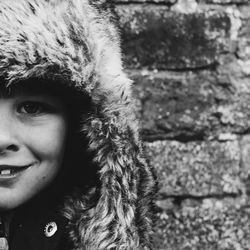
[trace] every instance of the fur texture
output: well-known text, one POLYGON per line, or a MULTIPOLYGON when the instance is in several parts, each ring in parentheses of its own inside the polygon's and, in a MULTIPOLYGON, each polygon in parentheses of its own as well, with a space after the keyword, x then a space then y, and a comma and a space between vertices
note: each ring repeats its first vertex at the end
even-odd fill
POLYGON ((105 1, 71 0, 20 0, 16 1, 0 0, 0 75, 11 85, 30 78, 42 78, 59 81, 88 94, 95 108, 91 114, 84 114, 81 130, 82 134, 88 138, 90 151, 95 152, 94 162, 97 164, 100 183, 98 199, 95 200, 96 192, 92 190, 69 197, 65 203, 64 215, 70 220, 69 233, 76 249, 87 249, 91 250, 104 249, 150 249, 150 235, 152 227, 151 211, 155 182, 152 170, 147 164, 143 156, 142 147, 138 134, 138 126, 134 114, 131 96, 131 82, 123 72, 118 31, 114 24, 114 18, 105 1))

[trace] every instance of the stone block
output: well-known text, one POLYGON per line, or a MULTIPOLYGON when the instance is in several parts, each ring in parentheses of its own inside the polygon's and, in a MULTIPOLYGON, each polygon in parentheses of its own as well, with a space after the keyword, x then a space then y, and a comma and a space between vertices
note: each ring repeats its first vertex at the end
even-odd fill
MULTIPOLYGON (((196 201, 188 200, 180 206, 168 206, 168 208, 158 213, 158 219, 156 225, 156 233, 154 239, 155 241, 153 249, 156 250, 234 250, 245 250, 250 249, 250 210, 249 201, 243 201, 240 199, 225 199, 221 200, 211 199, 206 199, 202 201, 196 201)), ((168 203, 167 201, 160 203, 168 203)))
POLYGON ((222 11, 209 11, 197 12, 188 14, 176 12, 171 12, 167 6, 153 5, 126 5, 124 6, 117 6, 116 10, 120 19, 122 34, 122 46, 124 54, 126 55, 125 60, 127 67, 132 68, 140 68, 142 67, 162 69, 181 69, 204 68, 216 64, 220 53, 224 53, 229 50, 229 42, 231 22, 227 13, 222 11))
POLYGON ((246 174, 242 175, 242 180, 244 181, 245 185, 245 193, 248 195, 250 195, 250 135, 248 134, 243 136, 240 142, 241 154, 241 168, 243 173, 245 173, 246 174))
POLYGON ((147 143, 146 152, 151 165, 154 167, 157 173, 159 184, 159 193, 160 197, 199 197, 212 196, 237 195, 245 192, 245 183, 242 177, 247 175, 248 171, 244 168, 241 168, 240 146, 237 140, 224 142, 209 141, 182 143, 175 141, 156 141, 152 143, 147 143))
MULTIPOLYGON (((176 73, 162 72, 155 73, 146 71, 136 72, 130 75, 134 82, 135 94, 138 100, 138 115, 142 122, 143 135, 146 140, 151 141, 157 139, 172 139, 184 141, 195 140, 201 140, 205 138, 217 138, 223 133, 243 134, 250 129, 250 98, 249 79, 242 80, 235 75, 230 76, 227 69, 227 76, 223 76, 210 71, 204 71, 195 73, 189 72, 176 73), (230 82, 230 79, 234 79, 234 82, 230 82)), ((235 64, 231 66, 235 68, 235 64)))
POLYGON ((209 4, 223 4, 221 5, 228 4, 245 4, 249 3, 249 0, 199 0, 197 1, 209 4))
POLYGON ((155 3, 160 4, 158 3, 165 4, 171 4, 171 5, 176 3, 179 0, 112 0, 112 2, 116 3, 114 4, 125 3, 155 3))

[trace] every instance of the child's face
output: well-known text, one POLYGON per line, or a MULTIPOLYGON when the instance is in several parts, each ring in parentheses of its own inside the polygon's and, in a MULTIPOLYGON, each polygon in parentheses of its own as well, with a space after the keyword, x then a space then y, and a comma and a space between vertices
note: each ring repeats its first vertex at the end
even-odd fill
POLYGON ((67 129, 67 118, 65 108, 61 100, 55 97, 43 92, 28 91, 24 89, 8 97, 0 97, 0 211, 5 210, 12 209, 22 204, 37 194, 50 183, 52 182, 60 169, 63 159, 67 129))

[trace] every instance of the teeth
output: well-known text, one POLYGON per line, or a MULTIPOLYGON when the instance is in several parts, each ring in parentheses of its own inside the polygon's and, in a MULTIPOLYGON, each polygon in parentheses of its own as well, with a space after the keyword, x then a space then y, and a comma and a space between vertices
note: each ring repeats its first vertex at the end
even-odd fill
POLYGON ((0 173, 0 175, 10 175, 11 174, 11 170, 9 169, 4 169, 6 170, 2 170, 0 173))

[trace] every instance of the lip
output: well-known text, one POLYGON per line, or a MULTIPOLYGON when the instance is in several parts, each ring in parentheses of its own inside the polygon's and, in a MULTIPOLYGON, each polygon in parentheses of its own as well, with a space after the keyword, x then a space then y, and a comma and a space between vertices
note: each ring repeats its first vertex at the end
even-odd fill
POLYGON ((0 165, 0 171, 7 169, 21 169, 19 170, 30 167, 32 164, 18 165, 9 165, 5 164, 7 165, 0 165))
POLYGON ((26 165, 0 165, 0 171, 2 171, 8 169, 15 170, 8 174, 0 174, 0 185, 8 185, 12 183, 13 183, 13 181, 20 177, 24 172, 30 168, 33 164, 30 164, 26 165), (9 182, 10 180, 11 182, 11 183, 9 182))
POLYGON ((29 164, 25 165, 0 165, 0 171, 7 169, 19 169, 26 168, 32 165, 33 164, 29 164))

